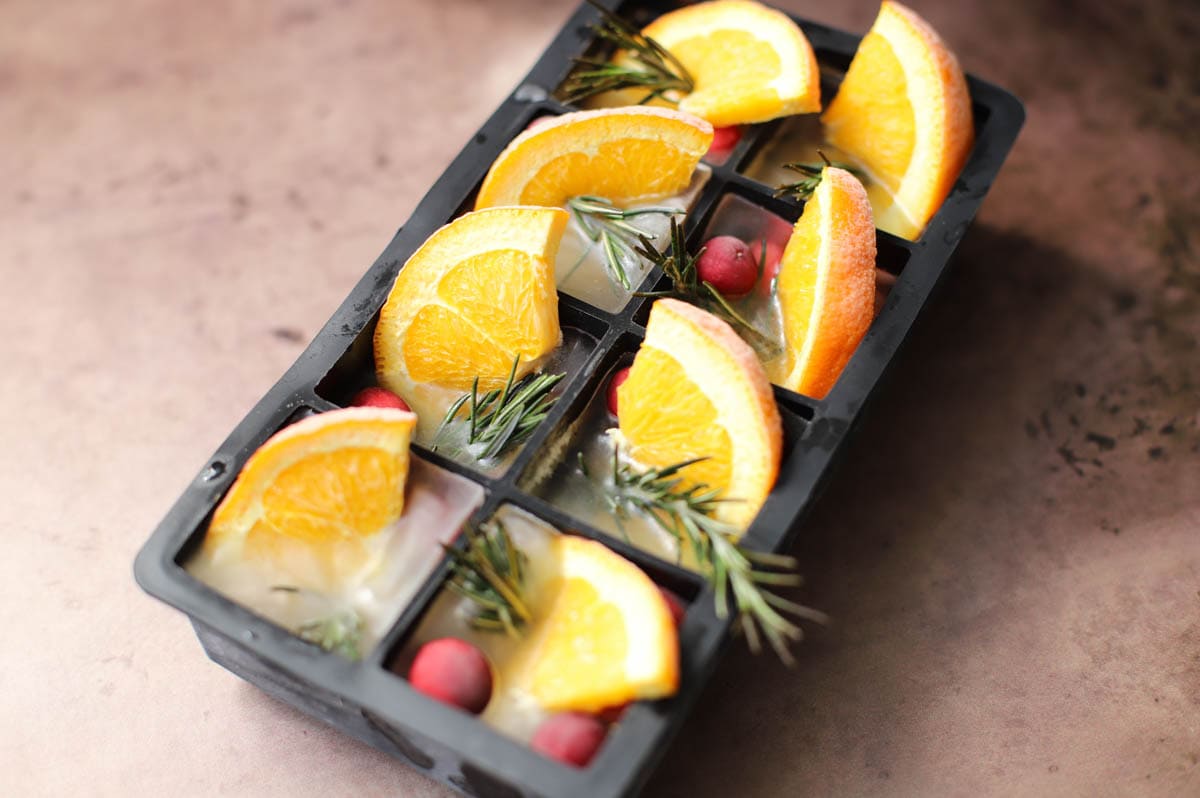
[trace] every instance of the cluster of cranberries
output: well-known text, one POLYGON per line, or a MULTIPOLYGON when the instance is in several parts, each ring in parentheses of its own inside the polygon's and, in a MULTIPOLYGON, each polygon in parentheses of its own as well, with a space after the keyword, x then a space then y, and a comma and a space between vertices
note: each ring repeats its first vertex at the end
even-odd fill
MULTIPOLYGON (((419 650, 410 668, 408 678, 414 689, 430 697, 473 714, 480 714, 486 707, 493 692, 493 677, 491 667, 484 654, 470 643, 454 638, 439 638, 424 644, 419 650)), ((584 767, 589 764, 603 743, 610 725, 619 721, 630 704, 624 704, 593 715, 577 712, 562 712, 547 718, 536 730, 530 742, 532 749, 554 760, 576 767, 584 767)), ((661 590, 676 626, 681 624, 686 608, 681 599, 670 591, 661 590)))

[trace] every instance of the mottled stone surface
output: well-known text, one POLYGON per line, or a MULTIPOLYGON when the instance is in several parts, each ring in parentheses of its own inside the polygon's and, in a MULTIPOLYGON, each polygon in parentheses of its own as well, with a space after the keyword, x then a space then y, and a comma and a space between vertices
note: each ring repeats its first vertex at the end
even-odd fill
MULTIPOLYGON (((813 630, 793 671, 734 649, 650 786, 650 795, 1200 795, 1200 189, 1200 13, 1194 3, 928 2, 916 5, 956 48, 967 69, 1014 90, 1029 106, 1026 129, 939 295, 810 520, 797 550, 810 581, 798 597, 835 617, 831 628, 813 630)), ((216 445, 297 355, 447 163, 535 58, 574 5, 564 1, 181 3, 141 0, 99 3, 11 0, 0 7, 0 384, 9 408, 0 422, 0 493, 8 510, 0 569, 0 754, 9 793, 33 795, 445 795, 417 773, 282 706, 205 661, 183 616, 141 595, 129 575, 134 552, 216 445)), ((864 31, 875 4, 788 2, 786 7, 835 25, 864 31)))

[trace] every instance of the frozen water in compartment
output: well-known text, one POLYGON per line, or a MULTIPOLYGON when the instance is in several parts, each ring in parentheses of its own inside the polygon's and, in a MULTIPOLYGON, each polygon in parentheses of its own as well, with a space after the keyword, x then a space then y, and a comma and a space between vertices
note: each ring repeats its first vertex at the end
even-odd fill
MULTIPOLYGON (((611 313, 619 312, 638 288, 651 266, 626 247, 619 258, 631 287, 625 288, 608 267, 602 242, 587 231, 576 213, 572 213, 572 217, 560 245, 556 262, 556 283, 563 292, 611 313)), ((710 168, 702 164, 697 168, 687 189, 679 194, 650 203, 635 203, 625 210, 648 208, 670 208, 680 213, 643 213, 629 219, 630 224, 642 232, 659 248, 665 246, 669 237, 671 215, 676 215, 681 220, 694 204, 711 174, 710 168)))
MULTIPOLYGON (((832 162, 852 165, 858 177, 865 187, 874 213, 877 218, 892 204, 891 196, 885 186, 871 175, 860 162, 826 140, 819 115, 814 114, 794 116, 784 121, 743 171, 749 177, 775 189, 798 181, 801 176, 796 172, 786 168, 785 164, 798 162, 819 165, 823 163, 822 154, 832 162)), ((902 231, 887 230, 900 235, 902 231)))
POLYGON ((413 456, 405 490, 407 494, 403 514, 395 523, 364 541, 367 556, 343 579, 333 584, 305 542, 281 543, 272 548, 272 558, 242 556, 243 552, 224 548, 211 552, 203 547, 184 565, 189 574, 231 599, 295 633, 318 633, 321 629, 336 626, 349 630, 361 623, 357 639, 358 653, 365 654, 382 638, 441 560, 444 544, 450 543, 485 497, 482 487, 413 456))
POLYGON ((661 559, 694 569, 696 564, 690 548, 686 547, 681 551, 677 540, 648 517, 636 512, 617 514, 606 500, 606 486, 612 485, 614 442, 610 432, 617 426, 617 419, 608 412, 607 389, 612 376, 617 369, 630 364, 627 360, 605 375, 595 394, 577 418, 547 442, 543 455, 523 478, 523 487, 581 521, 639 548, 661 559))
POLYGON ((760 274, 754 289, 742 297, 726 297, 729 304, 746 325, 738 324, 731 325, 755 350, 771 377, 775 367, 783 368, 785 345, 781 315, 775 285, 781 257, 793 232, 793 223, 737 195, 729 194, 722 199, 705 230, 702 242, 718 236, 731 236, 746 242, 759 262, 760 274))
MULTIPOLYGON (((452 405, 463 396, 463 392, 428 384, 417 384, 405 393, 405 398, 418 416, 418 423, 414 439, 416 443, 493 476, 500 476, 520 451, 521 445, 514 445, 495 457, 483 457, 488 443, 479 441, 470 443, 469 401, 462 407, 453 421, 442 425, 452 405)), ((563 326, 562 341, 535 369, 535 373, 567 375, 553 388, 553 394, 557 396, 574 375, 579 374, 598 341, 593 336, 575 327, 563 326)))
POLYGON ((846 154, 826 141, 819 115, 815 114, 806 114, 790 117, 782 122, 750 162, 742 170, 747 176, 773 188, 796 182, 798 176, 796 172, 785 168, 784 164, 799 162, 821 164, 821 152, 832 161, 854 162, 846 154))
MULTIPOLYGON (((776 284, 780 260, 795 226, 783 218, 741 197, 730 194, 722 199, 704 233, 703 242, 717 236, 732 236, 746 242, 762 262, 761 273, 754 290, 740 298, 728 298, 729 304, 740 317, 749 323, 749 327, 735 324, 733 328, 754 348, 773 382, 779 382, 783 376, 781 372, 786 365, 782 315, 777 297, 776 284)), ((889 292, 896 282, 896 276, 876 267, 875 314, 880 312, 889 292)))
MULTIPOLYGON (((515 638, 501 632, 485 631, 474 628, 470 621, 476 609, 474 602, 445 587, 432 602, 416 629, 390 663, 390 670, 405 678, 418 651, 424 644, 439 638, 452 637, 467 641, 481 650, 493 666, 493 695, 482 715, 484 721, 501 732, 522 742, 528 742, 539 725, 548 715, 525 689, 509 676, 512 665, 523 652, 522 638, 515 638)), ((515 544, 525 554, 524 594, 529 604, 535 606, 555 574, 551 543, 558 530, 517 507, 503 504, 491 518, 501 522, 515 544)))

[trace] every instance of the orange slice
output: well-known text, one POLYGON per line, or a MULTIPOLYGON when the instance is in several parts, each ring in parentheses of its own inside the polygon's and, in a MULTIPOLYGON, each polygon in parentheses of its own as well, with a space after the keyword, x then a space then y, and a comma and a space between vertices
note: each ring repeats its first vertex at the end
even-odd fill
POLYGON ((914 241, 946 198, 974 143, 971 105, 965 78, 957 61, 934 30, 916 14, 900 4, 885 0, 873 27, 861 43, 838 92, 822 118, 830 142, 861 162, 880 186, 871 192, 877 227, 914 241))
POLYGON ((872 322, 874 310, 876 240, 871 208, 864 186, 848 171, 827 166, 815 191, 807 203, 782 255, 777 290, 787 351, 772 374, 774 383, 815 398, 825 398, 872 322))
POLYGON ((550 711, 572 710, 594 712, 637 699, 654 699, 669 696, 677 690, 679 677, 678 639, 670 611, 660 590, 638 567, 601 544, 573 536, 559 536, 552 544, 557 570, 547 588, 548 601, 537 630, 532 634, 525 666, 530 692, 540 705, 550 711))
POLYGON ((635 358, 628 378, 618 389, 618 429, 631 459, 648 467, 663 467, 696 457, 709 458, 684 469, 679 474, 694 483, 704 483, 732 501, 722 504, 717 517, 742 528, 747 527, 765 500, 777 477, 782 447, 781 422, 767 377, 754 351, 725 322, 695 306, 672 299, 660 299, 652 307, 645 338, 635 358))
POLYGON ((232 560, 269 562, 311 586, 333 586, 366 564, 370 554, 369 539, 397 520, 404 509, 404 489, 409 467, 409 440, 417 416, 399 409, 360 407, 334 410, 300 420, 272 436, 252 455, 215 512, 203 545, 204 554, 215 563, 232 560))
POLYGON ((503 386, 515 359, 519 359, 517 377, 532 371, 537 361, 551 352, 560 340, 553 262, 569 215, 565 211, 551 208, 503 207, 465 214, 434 233, 405 263, 382 309, 374 337, 376 370, 382 386, 406 396, 414 383, 431 384, 461 391, 469 390, 476 375, 482 391, 503 386))
POLYGON ((786 14, 750 0, 715 0, 682 8, 660 16, 642 31, 673 54, 693 76, 696 89, 678 100, 678 108, 720 126, 762 122, 782 116, 820 111, 819 71, 813 51, 802 31, 786 14))
POLYGON ((596 195, 618 204, 654 199, 680 193, 687 187, 698 162, 712 142, 712 125, 691 115, 660 108, 637 107, 568 113, 524 131, 513 140, 492 165, 479 191, 476 208, 521 204, 557 207, 578 196, 596 195))

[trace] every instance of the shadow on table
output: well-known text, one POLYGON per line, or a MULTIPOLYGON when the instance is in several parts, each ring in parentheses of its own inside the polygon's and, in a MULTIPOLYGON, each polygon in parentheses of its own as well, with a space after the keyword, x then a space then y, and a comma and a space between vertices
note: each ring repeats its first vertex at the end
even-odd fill
POLYGON ((1043 479, 1096 468, 1081 449, 1078 464, 1053 450, 1065 439, 1083 435, 1078 415, 1065 405, 1089 387, 1055 382, 1055 373, 1072 374, 1072 361, 1101 356, 1111 335, 1128 335, 1138 298, 1094 269, 1022 235, 976 226, 963 242, 940 294, 935 296, 799 536, 795 550, 808 581, 796 598, 833 616, 831 628, 807 628, 809 638, 797 648, 798 666, 789 670, 767 653, 755 658, 737 640, 645 793, 654 796, 853 794, 885 789, 894 763, 913 744, 902 737, 928 733, 921 708, 958 690, 937 675, 955 669, 956 644, 989 632, 977 619, 1031 576, 1020 550, 1035 547, 1049 559, 1065 556, 1030 523, 1014 541, 1013 522, 1048 511, 1043 479))

